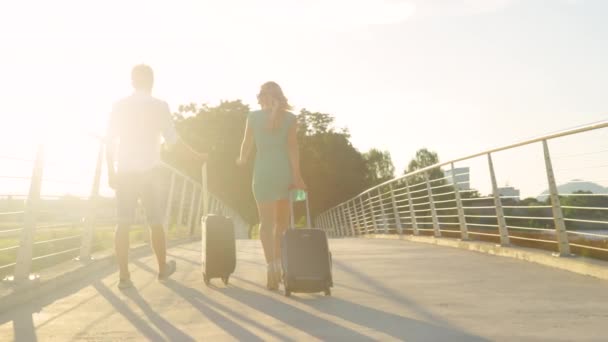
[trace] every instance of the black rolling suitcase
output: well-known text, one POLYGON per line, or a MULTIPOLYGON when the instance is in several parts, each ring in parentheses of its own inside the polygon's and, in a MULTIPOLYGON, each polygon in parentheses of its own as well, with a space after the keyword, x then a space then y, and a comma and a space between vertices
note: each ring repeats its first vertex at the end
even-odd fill
POLYGON ((205 214, 202 219, 201 230, 202 228, 202 266, 203 278, 206 285, 209 285, 210 280, 214 278, 221 278, 227 286, 230 275, 234 272, 236 265, 236 254, 234 225, 230 218, 220 214, 209 214, 207 209, 209 200, 207 193, 207 188, 206 165, 203 168, 203 190, 205 194, 204 199, 205 214))
POLYGON ((327 296, 331 295, 331 287, 333 287, 331 260, 331 254, 329 250, 327 237, 323 230, 311 228, 308 198, 306 198, 306 208, 308 229, 295 229, 294 218, 294 207, 290 195, 290 202, 292 211, 290 228, 285 232, 282 242, 282 257, 283 279, 285 294, 288 298, 293 293, 299 292, 304 293, 324 292, 327 296))

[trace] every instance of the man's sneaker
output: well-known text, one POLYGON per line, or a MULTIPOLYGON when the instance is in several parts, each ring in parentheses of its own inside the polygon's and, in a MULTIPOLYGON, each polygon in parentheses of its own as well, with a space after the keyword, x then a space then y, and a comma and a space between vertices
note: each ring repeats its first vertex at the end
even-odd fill
POLYGON ((168 280, 171 275, 176 271, 176 264, 175 260, 170 260, 172 261, 167 262, 164 272, 158 274, 158 280, 162 282, 168 280))
POLYGON ((129 277, 124 279, 120 279, 118 284, 117 287, 122 290, 124 289, 128 289, 134 287, 134 285, 129 277))

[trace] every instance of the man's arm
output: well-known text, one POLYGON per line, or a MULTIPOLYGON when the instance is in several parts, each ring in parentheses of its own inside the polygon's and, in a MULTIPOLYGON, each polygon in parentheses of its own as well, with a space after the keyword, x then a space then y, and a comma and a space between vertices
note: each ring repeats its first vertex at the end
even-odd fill
POLYGON ((166 144, 172 147, 177 146, 178 148, 182 147, 186 149, 193 157, 199 159, 202 163, 207 162, 208 154, 199 152, 190 145, 178 134, 172 119, 168 105, 169 104, 164 103, 166 107, 162 116, 163 118, 162 126, 163 126, 162 134, 166 144))
POLYGON ((177 137, 176 141, 173 145, 180 146, 181 146, 188 150, 191 155, 197 158, 202 162, 204 163, 206 162, 208 158, 208 154, 199 152, 186 142, 181 136, 177 135, 177 137))
POLYGON ((114 108, 110 116, 107 128, 105 140, 106 148, 106 156, 108 176, 108 181, 109 185, 112 189, 116 189, 116 179, 115 158, 117 147, 117 124, 114 112, 114 108))
POLYGON ((108 139, 106 142, 106 154, 108 177, 108 181, 109 185, 112 189, 116 189, 116 176, 115 163, 116 143, 116 139, 108 139))

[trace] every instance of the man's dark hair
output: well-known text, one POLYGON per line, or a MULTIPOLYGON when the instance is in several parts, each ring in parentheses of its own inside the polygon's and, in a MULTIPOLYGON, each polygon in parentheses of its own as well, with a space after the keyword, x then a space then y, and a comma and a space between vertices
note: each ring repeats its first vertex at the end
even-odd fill
POLYGON ((152 68, 150 66, 143 64, 134 66, 131 73, 132 83, 135 89, 151 89, 153 85, 154 79, 152 68))

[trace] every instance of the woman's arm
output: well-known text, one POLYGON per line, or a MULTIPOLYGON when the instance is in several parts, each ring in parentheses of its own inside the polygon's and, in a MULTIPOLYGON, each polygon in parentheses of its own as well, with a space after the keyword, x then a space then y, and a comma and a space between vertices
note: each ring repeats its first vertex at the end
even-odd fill
POLYGON ((248 160, 252 150, 254 142, 254 137, 250 127, 249 126, 249 119, 247 119, 246 124, 243 140, 241 146, 240 155, 237 161, 237 165, 242 165, 246 164, 248 160))
POLYGON ((299 152, 299 148, 297 138, 297 124, 295 120, 289 130, 288 137, 288 147, 289 157, 292 173, 292 180, 293 182, 292 187, 298 189, 307 189, 301 176, 300 165, 299 152))

